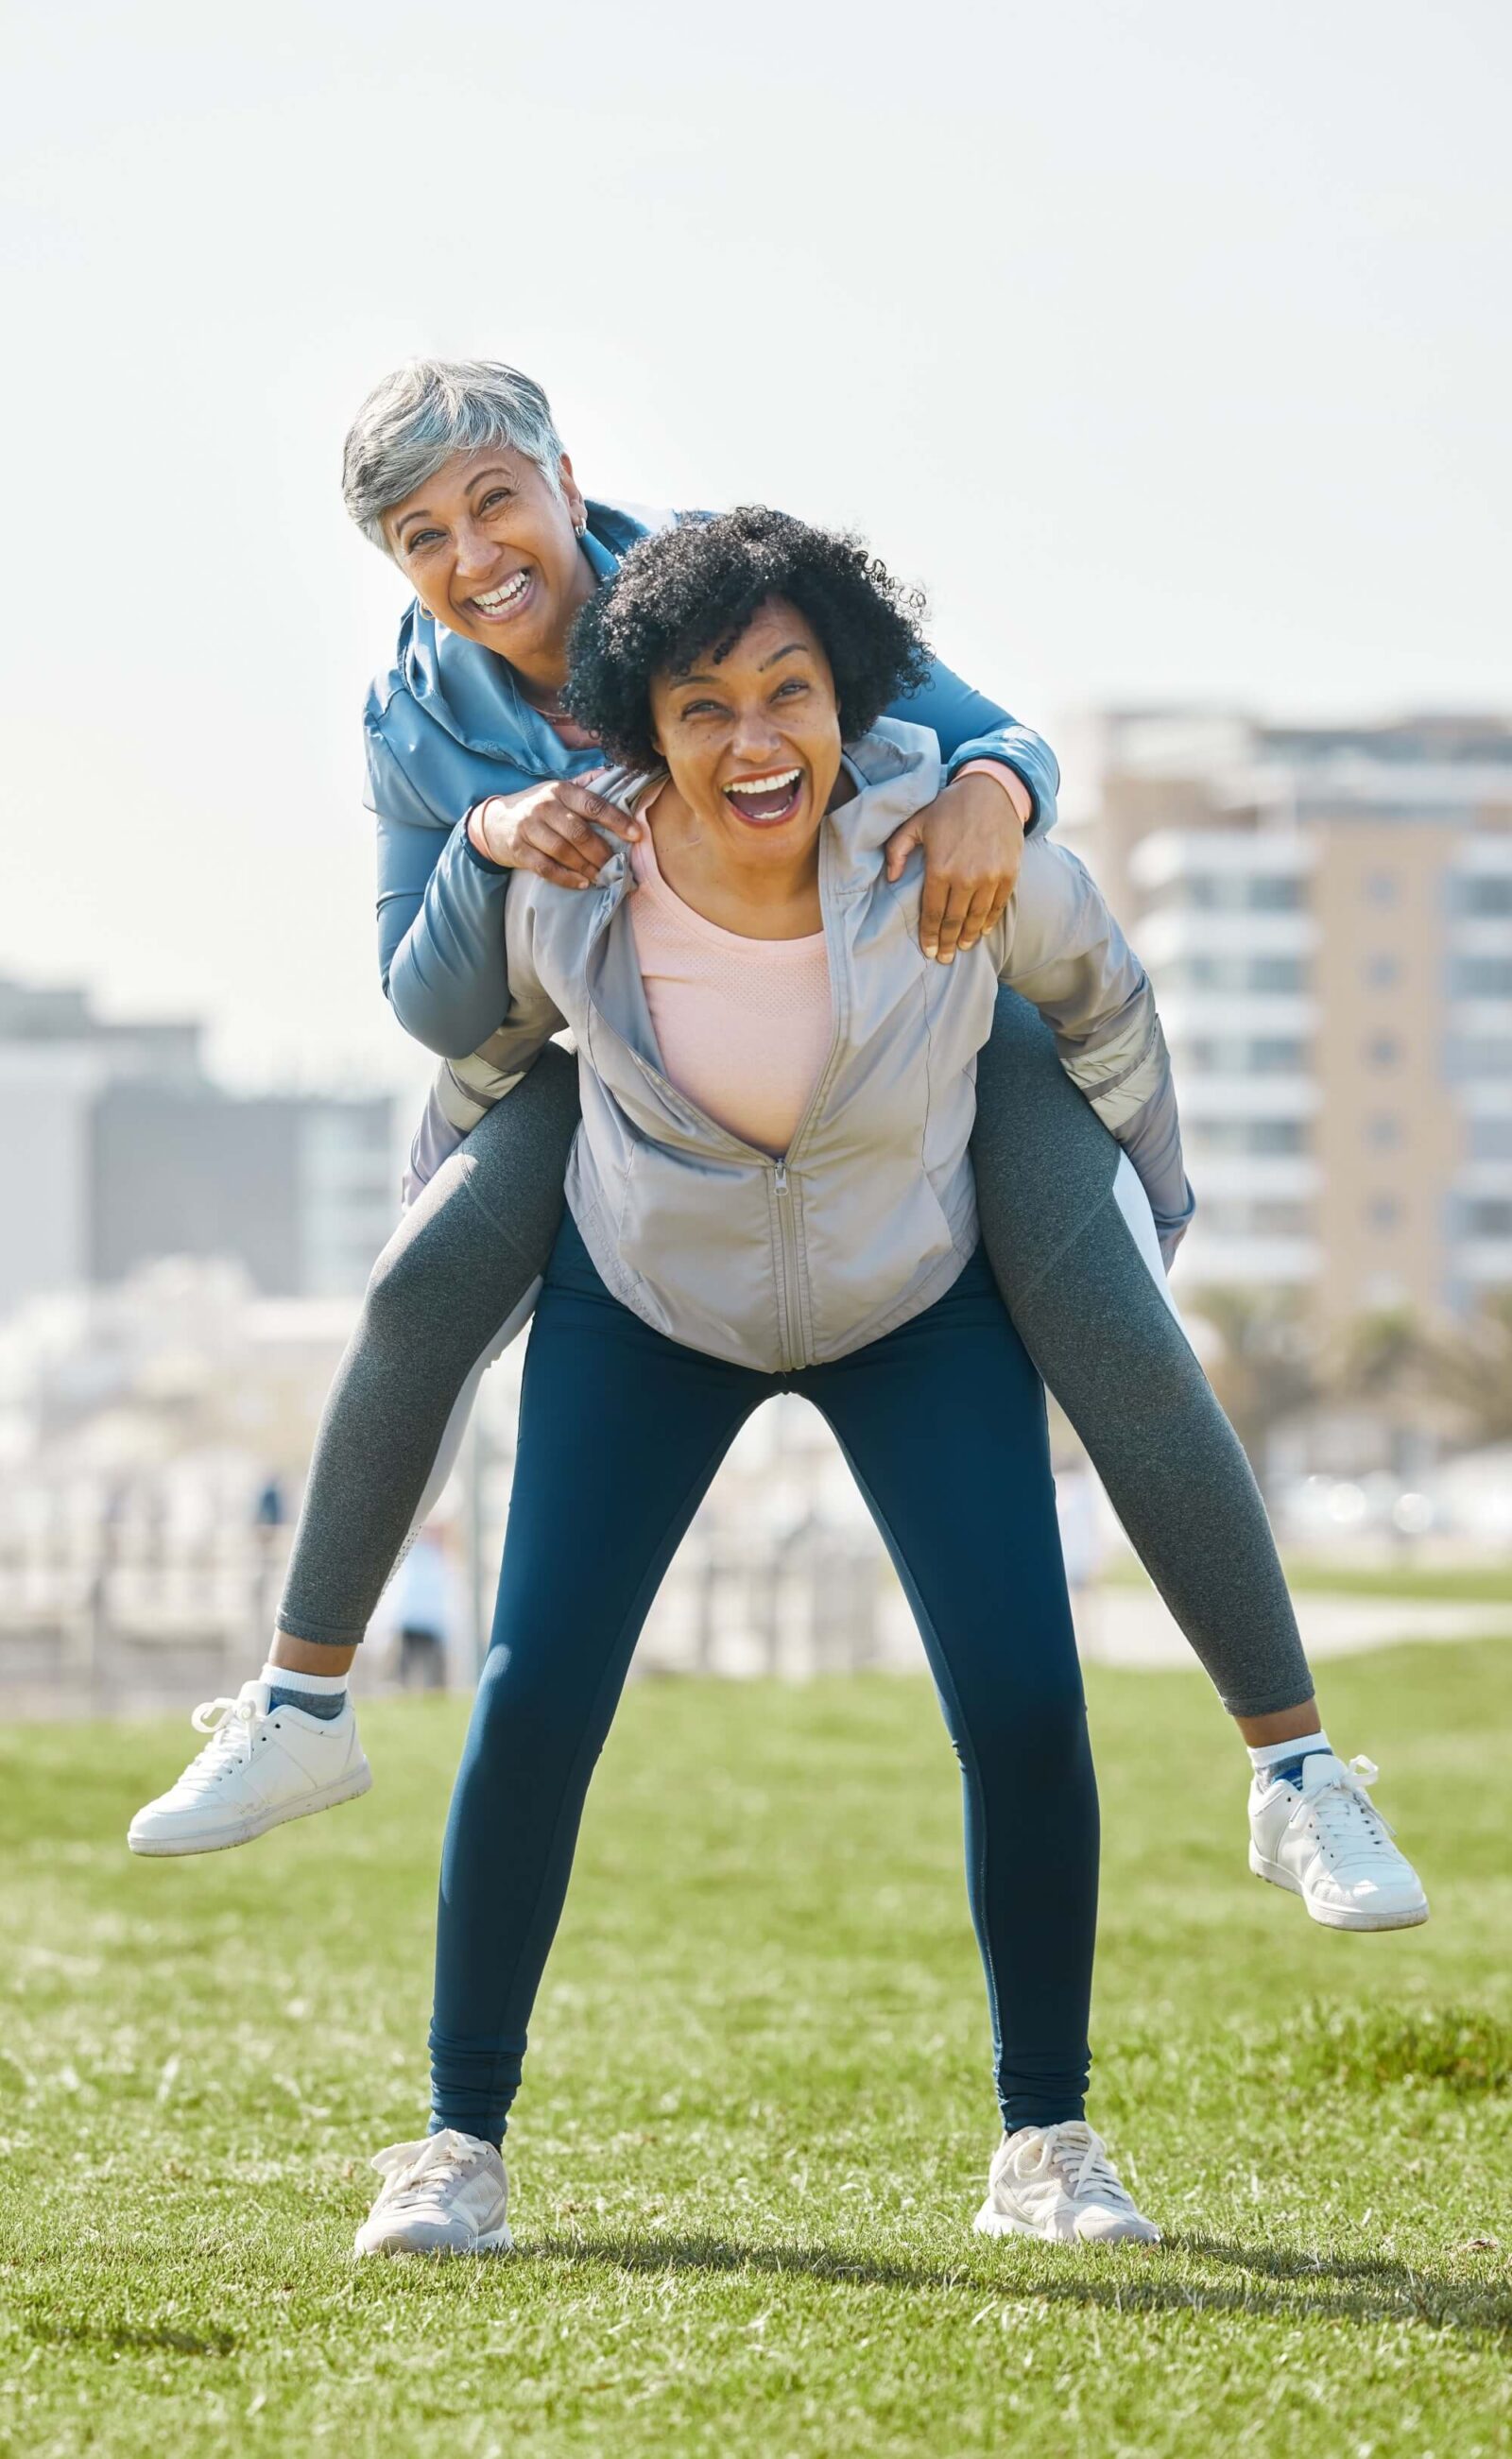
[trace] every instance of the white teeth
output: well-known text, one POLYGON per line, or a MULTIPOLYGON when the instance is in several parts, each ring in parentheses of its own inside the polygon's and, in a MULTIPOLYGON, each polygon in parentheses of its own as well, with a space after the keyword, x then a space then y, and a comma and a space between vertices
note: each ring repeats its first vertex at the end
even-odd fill
POLYGON ((736 794, 748 795, 772 792, 785 788, 790 788, 798 782, 802 774, 801 769, 795 768, 789 771, 761 778, 738 780, 722 789, 727 797, 736 794))
POLYGON ((520 596, 528 583, 529 574, 522 570, 495 591, 475 596, 473 602, 482 609, 491 613, 499 611, 520 596))

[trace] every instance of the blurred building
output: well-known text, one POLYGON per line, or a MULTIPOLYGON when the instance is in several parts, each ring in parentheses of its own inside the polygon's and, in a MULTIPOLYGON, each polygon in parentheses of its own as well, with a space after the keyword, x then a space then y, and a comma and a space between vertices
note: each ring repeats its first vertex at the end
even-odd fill
POLYGON ((1084 832, 1084 850, 1156 982, 1175 1063, 1199 1215, 1183 1255, 1184 1285, 1292 1286, 1323 1327, 1377 1308, 1463 1314, 1486 1289, 1512 1286, 1512 725, 1435 716, 1380 726, 1264 726, 1240 718, 1145 712, 1102 720, 1099 805, 1084 832))
POLYGON ((204 1073, 200 1026, 192 1020, 122 1025, 98 1019, 82 989, 38 990, 0 979, 0 1145, 15 1165, 16 1185, 0 1223, 0 1314, 35 1293, 118 1282, 141 1263, 168 1254, 240 1262, 257 1291, 270 1296, 337 1297, 359 1290, 397 1214, 390 1099, 297 1095, 237 1096, 218 1085, 204 1073))

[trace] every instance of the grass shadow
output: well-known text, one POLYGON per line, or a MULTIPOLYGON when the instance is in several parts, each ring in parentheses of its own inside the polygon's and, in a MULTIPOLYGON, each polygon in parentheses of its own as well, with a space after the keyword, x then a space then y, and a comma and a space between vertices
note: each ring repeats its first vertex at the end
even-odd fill
MULTIPOLYGON (((1361 2322, 1409 2319, 1473 2336, 1512 2341, 1512 2286, 1458 2280, 1380 2258, 1332 2259, 1177 2234, 1159 2247, 1106 2249, 1107 2278, 1058 2276, 1061 2248, 1040 2249, 1051 2267, 1043 2278, 1012 2281, 1013 2297, 1130 2312, 1230 2312, 1361 2322), (1243 2283, 1182 2280, 1169 2276, 1169 2256, 1250 2275, 1243 2283)), ((921 2291, 988 2286, 980 2258, 953 2267, 854 2256, 842 2248, 788 2242, 746 2242, 707 2235, 543 2237, 518 2246, 527 2259, 569 2265, 598 2261, 639 2274, 677 2270, 810 2277, 837 2284, 921 2291)), ((1094 2249, 1063 2249, 1079 2261, 1094 2249)))

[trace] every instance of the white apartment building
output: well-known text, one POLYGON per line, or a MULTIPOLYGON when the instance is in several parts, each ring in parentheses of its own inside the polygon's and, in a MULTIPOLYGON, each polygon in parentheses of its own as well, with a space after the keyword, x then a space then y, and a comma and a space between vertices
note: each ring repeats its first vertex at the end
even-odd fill
POLYGON ((1128 715, 1104 722, 1100 805, 1083 843, 1156 983, 1172 1052, 1199 1213, 1179 1267, 1184 1284, 1292 1287, 1329 1321, 1393 1305, 1462 1313, 1486 1287, 1512 1286, 1512 726, 1486 721, 1427 719, 1383 727, 1263 727, 1242 720, 1128 715))

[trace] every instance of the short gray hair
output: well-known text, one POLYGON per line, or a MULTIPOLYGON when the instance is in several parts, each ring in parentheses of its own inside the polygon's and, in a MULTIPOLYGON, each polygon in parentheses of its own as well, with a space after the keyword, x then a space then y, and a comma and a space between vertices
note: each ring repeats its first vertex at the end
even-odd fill
POLYGON ((385 553, 391 553, 383 515, 412 494, 454 455, 492 445, 508 447, 534 461, 559 494, 561 446, 544 390, 531 379, 507 364, 483 360, 456 361, 424 358, 410 361, 384 379, 367 397, 345 438, 342 491, 348 513, 365 535, 385 553))

